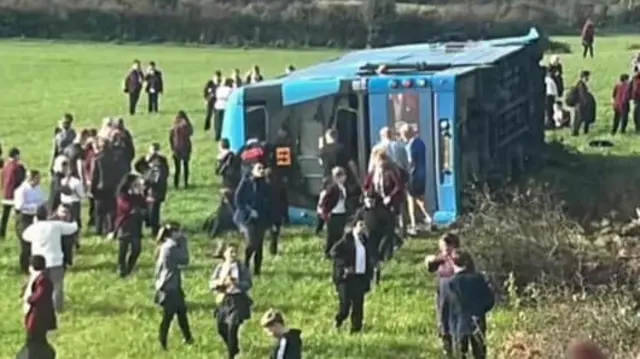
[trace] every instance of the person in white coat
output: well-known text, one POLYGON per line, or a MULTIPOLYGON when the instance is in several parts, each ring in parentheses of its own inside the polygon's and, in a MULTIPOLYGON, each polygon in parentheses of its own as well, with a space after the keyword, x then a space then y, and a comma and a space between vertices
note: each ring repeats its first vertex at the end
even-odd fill
POLYGON ((216 99, 214 104, 215 116, 215 140, 218 141, 221 139, 221 135, 223 123, 225 107, 230 96, 233 91, 234 82, 231 78, 226 78, 221 85, 217 87, 215 94, 216 99))

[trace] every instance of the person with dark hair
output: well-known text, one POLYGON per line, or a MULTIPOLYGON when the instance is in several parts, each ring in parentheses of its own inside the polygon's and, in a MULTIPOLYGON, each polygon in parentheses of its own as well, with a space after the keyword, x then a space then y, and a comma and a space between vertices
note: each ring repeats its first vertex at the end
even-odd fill
POLYGON ((14 207, 17 213, 16 220, 16 235, 20 242, 20 252, 19 259, 20 267, 24 274, 28 273, 29 261, 31 254, 31 245, 23 239, 22 235, 25 229, 32 224, 39 208, 46 203, 46 198, 40 187, 40 183, 41 177, 39 171, 35 170, 30 170, 25 181, 14 191, 14 207))
POLYGON ((228 138, 222 138, 219 143, 218 150, 217 161, 215 170, 215 174, 221 177, 223 188, 231 190, 235 190, 241 178, 241 166, 239 157, 234 152, 230 150, 230 144, 228 138))
MULTIPOLYGON (((365 193, 363 207, 358 210, 355 215, 355 219, 364 221, 369 233, 367 244, 372 257, 377 265, 381 261, 389 259, 392 252, 394 241, 396 220, 394 214, 382 204, 382 200, 378 194, 372 191, 365 193)), ((379 280, 379 274, 376 280, 379 280)))
POLYGON ((164 309, 159 331, 159 340, 162 348, 167 351, 167 341, 169 328, 174 317, 177 317, 179 326, 181 330, 186 344, 192 344, 194 340, 190 329, 184 293, 182 286, 182 280, 181 267, 189 265, 189 254, 186 237, 177 223, 168 223, 159 230, 157 239, 159 245, 157 253, 155 276, 155 288, 156 292, 155 299, 156 303, 164 309))
POLYGON ((294 65, 288 65, 285 70, 285 74, 288 75, 295 71, 296 70, 294 65))
POLYGON ((135 115, 137 104, 139 100, 143 85, 145 76, 141 68, 141 64, 139 60, 134 60, 132 67, 125 78, 123 92, 128 95, 129 101, 129 115, 135 115))
MULTIPOLYGON (((82 201, 86 196, 83 182, 75 175, 70 162, 67 162, 67 166, 62 167, 63 175, 59 183, 60 187, 59 202, 70 210, 70 218, 77 223, 79 229, 82 227, 82 221, 81 217, 82 209, 82 201)), ((79 230, 72 242, 79 248, 80 244, 79 230)), ((55 210, 56 206, 51 211, 55 210)))
POLYGON ((630 108, 631 92, 631 85, 629 81, 629 74, 622 74, 618 83, 614 87, 612 93, 612 101, 614 113, 612 131, 611 130, 612 135, 615 135, 619 128, 621 133, 625 133, 628 121, 630 108))
POLYGON ((215 112, 215 124, 214 128, 215 132, 215 141, 219 141, 221 137, 224 117, 225 109, 228 100, 230 96, 233 91, 233 80, 229 78, 225 78, 223 83, 216 87, 214 108, 215 112))
POLYGON ((170 147, 173 155, 174 169, 174 187, 179 188, 180 176, 181 172, 183 172, 185 189, 189 187, 189 179, 190 169, 189 165, 192 149, 191 137, 193 134, 193 127, 187 115, 184 111, 179 111, 175 118, 173 125, 170 131, 169 137, 170 147))
POLYGON ((302 346, 301 331, 298 329, 291 329, 286 326, 283 314, 279 311, 274 309, 270 309, 262 316, 260 323, 264 330, 276 339, 277 341, 271 354, 270 359, 302 359, 302 346))
POLYGON ((334 167, 342 167, 346 172, 348 177, 358 178, 358 171, 357 166, 344 144, 338 143, 338 131, 335 129, 328 129, 325 134, 324 139, 321 143, 320 154, 320 162, 323 167, 324 177, 328 179, 331 178, 331 173, 334 167))
POLYGON ((128 128, 125 125, 124 119, 121 117, 116 120, 115 126, 110 139, 110 143, 117 161, 121 163, 123 167, 126 167, 126 173, 130 172, 131 168, 131 163, 135 158, 136 153, 134 140, 132 135, 128 128))
POLYGON ((247 75, 245 81, 246 84, 254 84, 263 81, 264 79, 261 73, 260 68, 258 65, 254 65, 252 69, 247 75))
POLYGON ((454 270, 452 260, 453 253, 460 248, 460 238, 456 235, 452 233, 447 233, 439 238, 439 253, 436 255, 430 255, 425 258, 425 264, 429 272, 433 273, 435 272, 438 279, 438 284, 436 292, 436 314, 438 325, 439 333, 443 343, 444 354, 451 355, 453 350, 451 332, 449 326, 447 309, 444 305, 444 299, 443 295, 444 289, 454 274, 454 270))
POLYGON ((75 131, 72 127, 73 123, 73 116, 69 113, 65 113, 57 126, 54 131, 53 147, 52 152, 50 166, 50 171, 53 172, 53 165, 55 158, 62 154, 68 146, 72 145, 76 140, 77 135, 75 131))
POLYGON ((158 113, 158 108, 159 96, 163 94, 164 88, 163 76, 161 71, 156 67, 156 63, 153 61, 149 61, 149 66, 145 75, 144 79, 146 84, 145 89, 148 96, 148 113, 158 113))
POLYGON ((583 58, 586 58, 588 53, 592 59, 594 56, 594 49, 593 47, 595 39, 595 24, 589 19, 587 19, 582 29, 581 36, 582 43, 583 47, 583 58))
POLYGON ((109 235, 112 239, 116 234, 119 240, 118 265, 120 277, 124 278, 132 273, 141 252, 142 227, 145 216, 145 211, 147 204, 144 195, 144 187, 143 180, 136 175, 128 174, 122 181, 117 191, 117 205, 115 225, 114 231, 109 235))
POLYGON ((0 238, 5 238, 8 223, 10 215, 14 206, 14 192, 26 178, 26 170, 20 159, 20 152, 16 147, 9 149, 8 159, 4 165, 2 172, 3 204, 2 215, 0 225, 0 238))
POLYGON ((268 165, 272 170, 272 177, 275 185, 281 187, 279 197, 281 204, 281 210, 282 217, 277 219, 281 222, 288 223, 289 221, 288 209, 289 205, 287 188, 291 188, 296 186, 294 168, 296 161, 294 157, 294 148, 295 142, 291 136, 288 126, 282 125, 278 130, 276 137, 270 149, 270 164, 268 165))
POLYGON ((251 317, 251 309, 253 302, 248 293, 252 287, 252 280, 250 271, 241 261, 237 259, 237 246, 228 244, 224 251, 224 261, 216 266, 210 279, 209 284, 210 289, 216 294, 216 301, 217 307, 215 311, 215 315, 218 333, 221 337, 226 345, 228 359, 234 359, 240 353, 238 334, 239 329, 243 322, 251 317))
POLYGON ((24 322, 27 337, 26 344, 18 354, 17 359, 27 359, 31 358, 44 359, 55 359, 56 355, 55 351, 48 342, 47 337, 48 332, 57 329, 57 322, 56 313, 54 309, 53 296, 54 285, 47 275, 46 270, 47 265, 45 257, 40 255, 36 255, 30 258, 29 264, 30 277, 23 294, 25 319, 24 322))
POLYGON ((265 166, 261 163, 256 163, 253 167, 252 172, 242 179, 236 190, 234 201, 235 205, 234 222, 244 237, 247 243, 245 254, 245 261, 247 268, 252 258, 254 262, 254 275, 260 276, 263 257, 263 245, 265 232, 271 221, 271 189, 265 178, 265 166))
POLYGON ((155 238, 160 228, 161 205, 165 201, 168 187, 169 167, 167 158, 160 153, 160 143, 153 143, 149 148, 148 154, 141 158, 135 163, 134 168, 141 175, 144 180, 145 188, 145 194, 149 205, 147 209, 147 218, 146 220, 147 226, 151 228, 152 234, 155 238))
POLYGON ((350 316, 351 320, 351 333, 359 333, 362 329, 363 323, 365 294, 369 291, 375 268, 374 258, 367 245, 368 231, 363 220, 356 220, 353 225, 353 229, 345 234, 330 250, 330 257, 334 260, 333 277, 339 302, 339 308, 335 318, 336 328, 340 328, 345 320, 350 316))
POLYGON ((273 169, 270 167, 265 170, 265 177, 268 184, 269 184, 271 197, 269 200, 271 207, 270 223, 269 227, 270 231, 270 241, 269 250, 270 254, 274 256, 278 254, 278 245, 284 218, 287 217, 288 207, 286 199, 287 195, 287 190, 284 184, 273 169))
POLYGON ((232 73, 231 77, 230 77, 232 81, 232 88, 237 89, 235 88, 239 88, 243 86, 243 81, 242 77, 238 68, 235 68, 232 73))
POLYGON ((320 199, 318 206, 318 211, 319 217, 327 224, 326 239, 323 252, 328 260, 330 257, 330 250, 343 236, 348 217, 346 202, 348 195, 346 184, 347 177, 346 172, 343 167, 335 167, 332 172, 332 181, 327 187, 320 199))
POLYGON ((85 188, 87 189, 88 209, 87 227, 91 227, 95 226, 95 200, 90 192, 91 186, 92 172, 95 164, 97 133, 97 129, 94 128, 89 130, 89 135, 83 146, 83 151, 85 159, 83 169, 82 168, 83 173, 82 177, 84 181, 85 188))
POLYGON ((214 114, 214 105, 216 101, 216 92, 217 88, 223 84, 223 79, 221 70, 216 70, 211 80, 207 81, 204 88, 203 95, 205 101, 206 109, 206 114, 204 124, 204 130, 206 131, 210 130, 211 126, 211 120, 214 114))
POLYGON ((76 222, 69 222, 70 216, 69 212, 63 213, 65 220, 49 220, 47 209, 43 206, 38 209, 36 218, 33 224, 26 228, 23 234, 23 240, 30 245, 30 251, 32 255, 41 255, 46 259, 48 275, 53 284, 53 298, 54 306, 57 312, 61 312, 63 309, 64 295, 65 259, 65 253, 63 250, 63 236, 69 236, 75 234, 78 230, 78 226, 76 222))
POLYGON ((487 359, 486 339, 486 314, 493 308, 495 301, 494 294, 484 276, 475 270, 475 265, 469 252, 464 250, 456 250, 450 258, 453 265, 454 275, 444 287, 442 292, 444 307, 451 332, 455 357, 466 358, 470 346, 474 359, 487 359))
POLYGON ((551 75, 551 77, 555 82, 558 94, 557 98, 561 98, 564 94, 564 90, 563 67, 562 63, 558 55, 553 55, 550 59, 547 69, 551 75))

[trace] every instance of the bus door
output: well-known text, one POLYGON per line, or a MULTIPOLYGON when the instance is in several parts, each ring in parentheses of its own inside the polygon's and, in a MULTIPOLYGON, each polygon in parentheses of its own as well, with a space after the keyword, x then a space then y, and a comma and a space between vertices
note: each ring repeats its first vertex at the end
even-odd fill
POLYGON ((431 216, 437 209, 436 178, 437 168, 436 170, 433 112, 433 93, 428 78, 417 76, 381 76, 370 79, 369 96, 370 137, 372 146, 379 142, 379 132, 384 126, 392 129, 399 140, 399 129, 405 124, 409 124, 424 142, 426 146, 426 163, 423 164, 426 170, 425 183, 424 181, 425 194, 424 198, 428 212, 431 216))

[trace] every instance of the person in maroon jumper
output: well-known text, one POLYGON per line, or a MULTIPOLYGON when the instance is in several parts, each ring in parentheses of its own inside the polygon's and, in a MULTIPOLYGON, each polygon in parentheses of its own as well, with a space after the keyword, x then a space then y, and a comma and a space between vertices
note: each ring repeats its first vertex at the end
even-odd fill
POLYGON ((20 151, 16 148, 11 148, 9 152, 9 159, 4 165, 2 172, 3 204, 1 221, 0 224, 0 238, 5 238, 6 234, 7 226, 10 215, 13 209, 13 204, 14 192, 18 187, 26 178, 26 169, 20 161, 20 151))
POLYGON ((127 277, 133 270, 141 252, 142 227, 145 216, 145 210, 147 206, 147 201, 143 194, 144 190, 143 180, 139 177, 130 173, 123 180, 118 188, 116 200, 117 204, 115 226, 115 230, 110 235, 111 239, 117 235, 119 242, 118 265, 120 277, 127 277))

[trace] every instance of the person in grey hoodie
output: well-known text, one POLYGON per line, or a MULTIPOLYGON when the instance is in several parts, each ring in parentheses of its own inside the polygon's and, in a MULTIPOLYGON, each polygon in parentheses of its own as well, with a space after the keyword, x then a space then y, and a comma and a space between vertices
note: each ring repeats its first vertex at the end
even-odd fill
POLYGON ((157 258, 155 274, 155 302, 163 308, 163 314, 159 332, 159 340, 163 349, 167 351, 167 340, 169 328, 173 318, 177 316, 179 325, 184 338, 185 344, 193 344, 193 339, 187 315, 187 309, 182 285, 181 266, 186 266, 189 262, 189 253, 186 238, 180 229, 180 225, 176 223, 168 223, 158 232, 158 238, 159 246, 157 252, 157 258))

